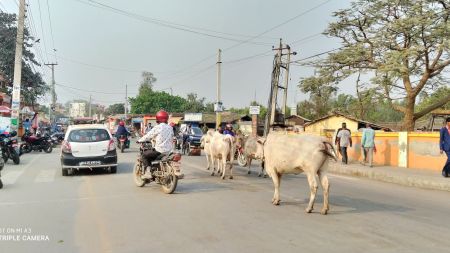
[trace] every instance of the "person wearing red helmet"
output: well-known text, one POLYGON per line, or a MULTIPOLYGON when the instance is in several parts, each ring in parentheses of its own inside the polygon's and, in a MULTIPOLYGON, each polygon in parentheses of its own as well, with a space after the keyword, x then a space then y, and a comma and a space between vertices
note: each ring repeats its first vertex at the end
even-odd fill
MULTIPOLYGON (((120 135, 121 137, 122 135, 126 137, 127 137, 131 134, 130 133, 127 129, 126 130, 125 123, 124 121, 121 121, 120 120, 119 125, 115 134, 115 136, 119 142, 120 135)), ((130 143, 127 143, 127 147, 129 144, 130 143)))
POLYGON ((145 177, 152 178, 151 173, 149 170, 149 166, 156 158, 162 154, 169 154, 173 149, 173 128, 167 124, 169 116, 167 112, 161 109, 156 115, 157 125, 151 129, 148 133, 138 140, 138 142, 144 142, 152 140, 155 140, 154 150, 148 150, 142 155, 146 158, 144 161, 144 165, 146 169, 145 177))

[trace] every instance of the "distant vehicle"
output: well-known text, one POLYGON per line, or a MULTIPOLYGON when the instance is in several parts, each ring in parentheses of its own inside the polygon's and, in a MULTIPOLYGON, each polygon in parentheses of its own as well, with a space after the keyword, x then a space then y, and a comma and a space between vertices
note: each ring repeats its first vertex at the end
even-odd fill
POLYGON ((101 169, 106 170, 111 173, 116 173, 117 169, 117 155, 115 139, 104 125, 92 124, 86 125, 75 125, 69 126, 63 141, 61 155, 62 175, 67 176, 71 174, 76 170, 85 169, 101 169))
POLYGON ((201 141, 200 141, 203 135, 203 134, 202 130, 198 127, 191 127, 191 133, 188 134, 185 144, 184 142, 182 148, 182 152, 184 155, 186 154, 190 155, 192 150, 200 148, 201 141))

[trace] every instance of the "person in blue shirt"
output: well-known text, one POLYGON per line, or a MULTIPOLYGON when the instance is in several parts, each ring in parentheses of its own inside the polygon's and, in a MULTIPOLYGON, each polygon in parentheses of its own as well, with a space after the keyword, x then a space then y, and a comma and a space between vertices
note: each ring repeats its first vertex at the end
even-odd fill
POLYGON ((440 153, 442 154, 445 152, 447 156, 447 160, 442 171, 442 175, 447 178, 450 171, 450 118, 449 116, 446 120, 446 126, 440 129, 440 139, 439 143, 440 147, 440 153))
MULTIPOLYGON (((119 124, 119 125, 115 134, 116 137, 119 142, 119 139, 122 134, 123 135, 126 137, 128 137, 130 134, 130 132, 126 129, 124 121, 120 121, 119 124)), ((128 146, 128 143, 127 144, 128 146)))
POLYGON ((23 123, 23 127, 25 131, 25 132, 29 132, 31 128, 31 124, 32 125, 30 120, 28 117, 23 123))
POLYGON ((225 130, 223 132, 224 135, 228 135, 226 134, 233 136, 235 136, 235 134, 233 130, 233 128, 231 124, 227 124, 225 130))
POLYGON ((364 159, 362 163, 364 166, 368 159, 369 165, 371 167, 372 167, 373 159, 373 155, 375 147, 375 143, 374 141, 375 135, 375 131, 371 128, 370 124, 366 124, 366 128, 363 130, 361 144, 364 154, 364 159))

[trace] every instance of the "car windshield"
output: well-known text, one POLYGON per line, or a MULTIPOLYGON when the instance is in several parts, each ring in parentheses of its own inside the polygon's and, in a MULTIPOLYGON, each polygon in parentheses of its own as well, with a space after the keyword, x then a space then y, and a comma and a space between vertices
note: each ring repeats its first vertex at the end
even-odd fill
POLYGON ((193 127, 192 130, 192 134, 195 135, 202 135, 202 132, 200 128, 193 127))
POLYGON ((105 129, 77 129, 79 130, 74 130, 70 132, 70 134, 68 138, 69 142, 98 142, 103 141, 110 140, 110 137, 108 133, 105 129))

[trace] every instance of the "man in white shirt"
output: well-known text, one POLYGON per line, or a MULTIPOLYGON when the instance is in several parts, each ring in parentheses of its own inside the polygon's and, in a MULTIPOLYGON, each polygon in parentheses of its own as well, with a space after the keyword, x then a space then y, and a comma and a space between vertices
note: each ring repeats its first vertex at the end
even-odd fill
POLYGON ((337 142, 341 151, 342 158, 342 162, 343 164, 347 164, 348 163, 348 159, 347 150, 348 146, 352 147, 352 143, 351 134, 350 130, 346 128, 346 123, 342 123, 342 128, 337 135, 337 142))
POLYGON ((167 124, 169 116, 163 109, 156 114, 156 119, 158 124, 154 127, 147 133, 143 137, 138 140, 138 142, 142 142, 149 141, 153 139, 155 140, 154 150, 148 150, 143 153, 144 158, 144 165, 146 169, 146 176, 151 178, 151 174, 147 167, 150 166, 152 161, 162 154, 166 155, 173 151, 173 131, 172 127, 167 124))

